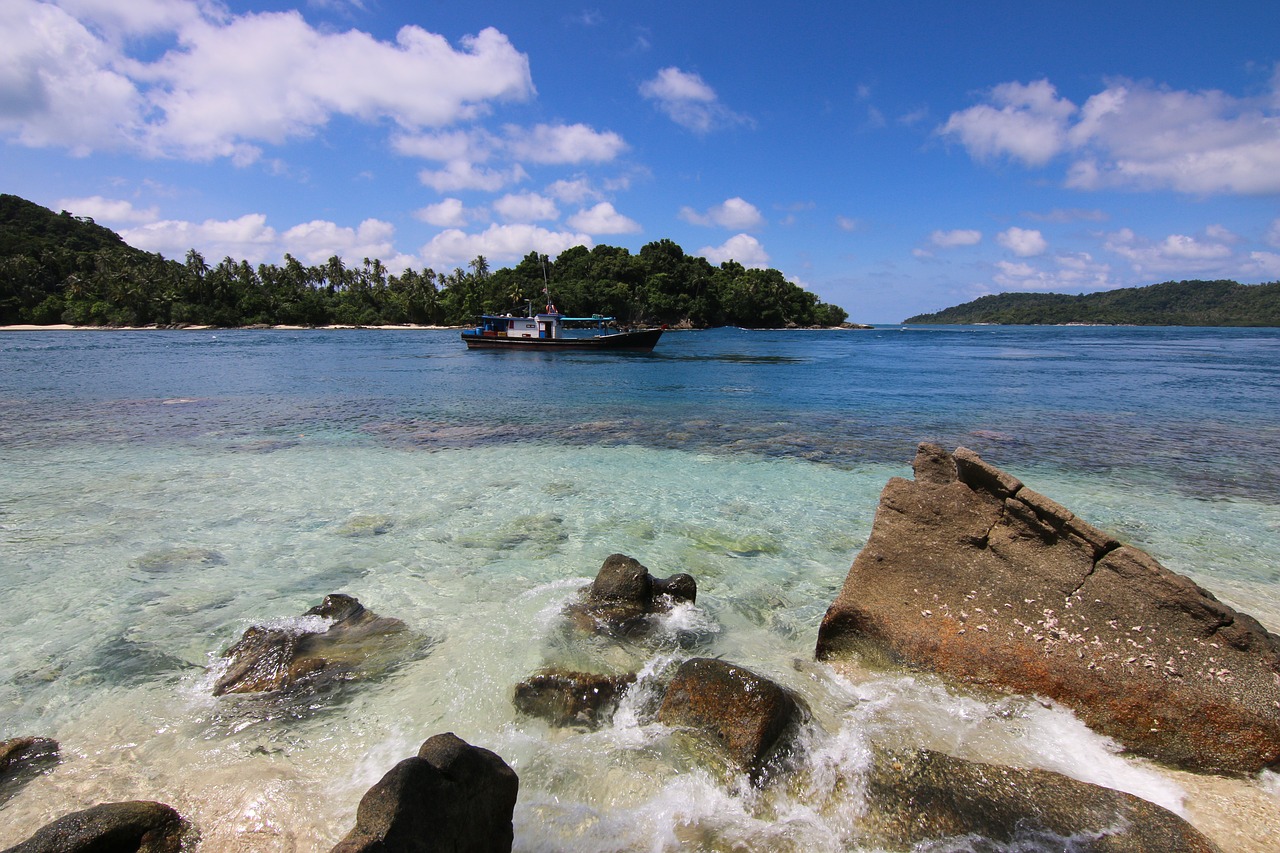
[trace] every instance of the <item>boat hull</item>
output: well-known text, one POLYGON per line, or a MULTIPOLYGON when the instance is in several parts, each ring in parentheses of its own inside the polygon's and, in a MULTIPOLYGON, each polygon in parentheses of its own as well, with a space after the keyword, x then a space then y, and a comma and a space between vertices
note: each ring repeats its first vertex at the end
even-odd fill
POLYGON ((662 335, 662 329, 644 330, 589 337, 575 338, 568 337, 554 338, 489 336, 470 331, 462 332, 461 337, 469 349, 489 349, 541 351, 552 350, 593 350, 635 352, 651 352, 662 335))

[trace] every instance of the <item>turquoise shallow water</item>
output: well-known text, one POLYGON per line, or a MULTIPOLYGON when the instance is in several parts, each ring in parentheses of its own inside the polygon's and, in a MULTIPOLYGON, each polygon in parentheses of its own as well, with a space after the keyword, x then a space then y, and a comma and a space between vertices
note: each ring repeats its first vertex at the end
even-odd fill
POLYGON ((0 586, 9 614, 0 627, 2 737, 36 732, 62 741, 65 763, 0 805, 0 846, 20 841, 32 825, 106 799, 161 798, 197 820, 207 849, 327 850, 351 825, 361 792, 430 734, 448 730, 501 753, 522 776, 516 847, 527 850, 843 849, 856 831, 859 791, 833 779, 856 774, 868 738, 891 737, 976 757, 1060 770, 1181 808, 1183 793, 1169 778, 1122 757, 1064 712, 1024 700, 982 701, 929 679, 872 673, 851 681, 811 661, 817 625, 867 534, 883 482, 904 474, 918 440, 971 447, 1085 518, 1144 548, 1274 629, 1280 628, 1280 475, 1267 456, 1280 442, 1280 332, 1273 330, 898 328, 859 332, 671 332, 653 355, 467 353, 453 332, 362 330, 6 333, 0 336, 0 586), (724 655, 799 690, 816 712, 803 769, 786 789, 754 791, 709 769, 643 711, 656 675, 689 654, 724 655), (251 623, 294 618, 332 592, 346 592, 428 637, 426 654, 368 683, 302 705, 212 698, 210 664, 251 623), (613 551, 633 554, 660 576, 687 570, 699 580, 699 605, 672 614, 667 641, 633 648, 565 639, 558 610, 613 551), (610 727, 595 733, 550 730, 511 709, 511 685, 548 663, 642 673, 641 688, 610 727))

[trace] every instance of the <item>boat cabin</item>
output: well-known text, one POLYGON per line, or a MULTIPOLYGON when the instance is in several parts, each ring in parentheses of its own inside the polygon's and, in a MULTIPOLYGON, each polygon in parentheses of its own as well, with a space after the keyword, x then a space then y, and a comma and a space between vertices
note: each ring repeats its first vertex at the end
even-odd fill
POLYGON ((480 324, 475 331, 476 336, 490 338, 516 338, 561 339, 565 322, 574 323, 591 323, 602 329, 615 318, 595 315, 589 318, 567 317, 553 310, 532 316, 494 315, 482 315, 480 324))

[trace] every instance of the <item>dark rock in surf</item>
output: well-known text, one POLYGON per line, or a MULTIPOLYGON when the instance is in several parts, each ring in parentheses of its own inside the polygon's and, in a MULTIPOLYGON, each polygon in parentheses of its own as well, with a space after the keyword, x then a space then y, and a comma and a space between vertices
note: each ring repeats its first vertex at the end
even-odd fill
POLYGON ((990 840, 1013 849, 1054 849, 1098 853, 1215 853, 1219 848, 1184 820, 1166 809, 1126 793, 1089 784, 1049 771, 1010 768, 968 761, 936 752, 876 749, 866 780, 868 814, 858 825, 863 845, 877 849, 904 850, 968 836, 990 840))
POLYGON ((58 763, 60 759, 60 747, 57 741, 40 737, 19 737, 0 742, 0 804, 4 803, 22 787, 58 763))
POLYGON ((717 659, 694 658, 681 665, 668 686, 657 719, 667 726, 685 728, 701 739, 721 749, 738 768, 748 773, 754 781, 763 781, 774 762, 784 754, 789 736, 807 715, 800 701, 788 690, 746 668, 717 659))
POLYGON ((512 820, 519 784, 516 773, 494 752, 470 745, 450 732, 434 736, 423 743, 417 756, 402 760, 363 796, 358 807, 356 826, 330 853, 504 853, 511 850, 514 838, 512 820))
POLYGON ((544 719, 556 726, 581 726, 593 728, 606 723, 610 720, 623 694, 636 680, 635 673, 615 676, 550 669, 538 673, 516 685, 513 700, 515 707, 522 713, 544 719))
POLYGON ((678 602, 696 602, 697 586, 693 577, 682 572, 665 579, 653 577, 646 567, 633 558, 619 553, 607 557, 592 584, 584 589, 581 599, 569 607, 569 614, 576 624, 585 630, 609 632, 630 633, 643 629, 647 616, 668 611, 678 602))
POLYGON ((9 849, 4 853, 175 853, 182 849, 184 840, 191 834, 191 827, 171 806, 155 802, 133 801, 100 805, 67 815, 46 825, 25 841, 9 849))
POLYGON ((1073 709, 1090 727, 1119 741, 1131 751, 1183 769, 1244 774, 1280 765, 1280 640, 1250 617, 1230 609, 1186 577, 1171 572, 1145 553, 1121 543, 962 447, 952 453, 925 443, 916 454, 914 482, 894 477, 884 488, 871 535, 821 625, 816 651, 820 660, 860 653, 869 660, 930 670, 979 687, 1047 696, 1073 709))
POLYGON ((321 678, 346 678, 363 668, 367 669, 409 652, 417 639, 399 619, 378 616, 364 608, 355 597, 339 594, 327 595, 321 605, 307 611, 303 617, 319 617, 331 621, 325 630, 249 627, 239 641, 222 654, 228 661, 225 671, 215 684, 214 695, 276 691, 304 682, 311 683, 321 678))

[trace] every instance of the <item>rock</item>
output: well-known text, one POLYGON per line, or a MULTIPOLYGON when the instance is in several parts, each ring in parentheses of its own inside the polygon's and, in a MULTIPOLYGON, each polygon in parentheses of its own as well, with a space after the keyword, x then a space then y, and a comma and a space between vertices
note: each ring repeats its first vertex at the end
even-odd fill
POLYGON ((867 779, 868 816, 859 824, 865 845, 879 849, 912 849, 950 838, 979 836, 1016 849, 1095 851, 1099 853, 1214 853, 1218 848, 1183 819, 1163 808, 1129 794, 1074 780, 1051 771, 1018 769, 967 761, 936 752, 877 749, 867 779))
POLYGON ((557 726, 584 726, 592 728, 608 722, 626 689, 637 681, 634 674, 612 676, 552 669, 540 672, 516 685, 513 700, 516 708, 524 714, 540 717, 557 726))
POLYGON ((354 597, 338 594, 326 596, 321 605, 307 611, 304 617, 318 617, 331 621, 327 628, 303 621, 295 628, 253 626, 246 630, 241 639, 222 654, 229 662, 225 671, 215 684, 214 695, 280 690, 320 676, 343 677, 372 659, 381 659, 402 649, 413 638, 401 620, 379 616, 365 609, 354 597))
POLYGON ((786 735, 805 717, 806 712, 793 694, 771 681, 745 668, 716 659, 694 658, 681 665, 669 685, 658 713, 658 720, 669 726, 687 728, 698 737, 723 749, 729 758, 755 781, 764 780, 772 762, 779 757, 787 741, 786 735))
POLYGON ((1047 696, 1071 708, 1093 729, 1116 739, 1128 750, 1183 769, 1248 774, 1280 765, 1280 641, 1249 616, 1235 612, 1185 577, 1169 571, 1144 552, 1122 544, 963 448, 950 455, 934 445, 920 446, 914 482, 895 477, 885 486, 869 540, 854 562, 842 590, 822 621, 816 651, 820 660, 860 653, 875 661, 929 670, 980 687, 1047 696))
POLYGON ((183 840, 191 828, 172 807, 161 803, 142 801, 133 801, 100 805, 67 815, 41 828, 27 840, 9 849, 4 853, 135 853, 174 853, 182 849, 183 840))
POLYGON ((436 735, 424 742, 417 756, 401 761, 364 795, 358 807, 356 826, 330 853, 481 853, 511 850, 514 838, 512 819, 519 786, 517 775, 493 752, 470 745, 452 733, 436 735))
POLYGON ((41 737, 19 737, 0 742, 0 779, 28 765, 58 760, 60 747, 57 741, 41 737))
POLYGON ((677 602, 696 602, 696 581, 688 574, 677 574, 665 579, 653 577, 647 568, 633 558, 620 554, 611 554, 604 562, 593 583, 583 591, 582 599, 569 607, 569 612, 575 623, 585 630, 626 633, 643 630, 646 616, 669 611, 677 602))

